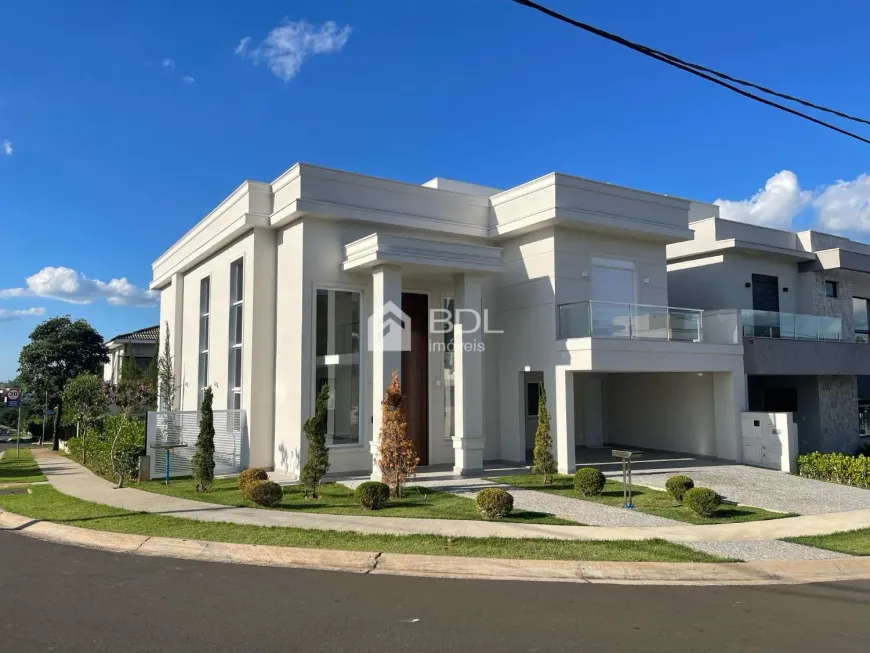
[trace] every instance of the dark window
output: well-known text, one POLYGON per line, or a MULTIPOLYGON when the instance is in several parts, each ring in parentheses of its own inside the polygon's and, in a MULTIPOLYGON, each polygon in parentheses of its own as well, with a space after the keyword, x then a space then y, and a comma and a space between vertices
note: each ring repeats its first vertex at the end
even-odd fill
POLYGON ((853 313, 853 326, 855 341, 865 343, 870 342, 870 322, 868 322, 868 304, 870 304, 870 300, 864 298, 852 297, 853 313))
POLYGON ((757 274, 752 274, 753 309, 757 311, 762 311, 779 312, 779 293, 778 278, 774 276, 757 274))
POLYGON ((539 382, 530 383, 527 383, 527 417, 538 417, 538 407, 540 392, 539 382))
POLYGON ((825 281, 825 291, 826 297, 834 298, 838 297, 838 285, 836 281, 825 281))
POLYGON ((797 412, 798 408, 797 403, 797 392, 796 388, 766 388, 763 392, 763 410, 766 412, 797 412))

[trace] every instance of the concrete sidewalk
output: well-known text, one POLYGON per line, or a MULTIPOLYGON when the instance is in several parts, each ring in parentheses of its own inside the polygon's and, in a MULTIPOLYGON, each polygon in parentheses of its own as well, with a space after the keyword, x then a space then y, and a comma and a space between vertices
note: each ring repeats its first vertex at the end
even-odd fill
POLYGON ((172 497, 129 488, 119 489, 72 460, 47 451, 34 451, 34 455, 48 481, 59 491, 77 498, 129 510, 161 514, 205 521, 384 534, 428 534, 457 537, 545 538, 587 540, 638 540, 658 538, 680 543, 774 540, 805 535, 819 535, 870 527, 870 510, 863 510, 732 524, 629 527, 568 526, 499 522, 355 516, 348 515, 304 514, 281 510, 232 507, 172 497))

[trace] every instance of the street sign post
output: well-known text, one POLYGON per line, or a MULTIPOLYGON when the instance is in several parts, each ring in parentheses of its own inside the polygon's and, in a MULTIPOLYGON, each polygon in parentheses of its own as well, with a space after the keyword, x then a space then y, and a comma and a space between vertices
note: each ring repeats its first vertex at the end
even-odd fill
POLYGON ((20 398, 21 400, 20 390, 17 388, 8 388, 6 395, 6 404, 7 408, 20 408, 20 398))

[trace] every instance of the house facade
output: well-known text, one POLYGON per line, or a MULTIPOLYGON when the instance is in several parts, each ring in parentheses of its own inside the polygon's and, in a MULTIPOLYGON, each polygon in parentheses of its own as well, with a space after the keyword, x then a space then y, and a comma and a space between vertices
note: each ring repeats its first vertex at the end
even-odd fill
POLYGON ((689 201, 553 173, 506 190, 436 178, 420 186, 298 163, 271 183, 247 181, 154 262, 151 288, 160 291, 160 329, 169 324, 179 409, 196 410, 205 387, 214 389, 214 408, 245 410, 247 464, 297 474, 307 452, 301 426, 313 411, 316 393, 325 382, 330 388, 328 431, 332 472, 377 472, 376 460, 383 393, 394 370, 400 375, 411 438, 423 465, 451 465, 456 473, 474 473, 487 461, 525 462, 531 454, 540 388, 545 389, 559 469, 573 472, 578 448, 611 444, 662 449, 739 461, 741 457, 741 412, 746 409, 744 347, 730 330, 716 321, 708 331, 702 311, 671 307, 666 246, 692 238, 689 201))
POLYGON ((838 236, 812 231, 796 233, 719 219, 717 206, 693 204, 692 240, 667 246, 670 301, 704 310, 708 323, 717 320, 736 327, 736 339, 743 345, 748 410, 794 413, 800 451, 852 452, 870 437, 870 333, 868 325, 868 304, 870 300, 870 246, 838 236))
POLYGON ((127 333, 117 335, 105 343, 108 350, 109 362, 104 364, 103 379, 107 382, 116 383, 120 381, 124 364, 128 359, 132 361, 140 371, 144 372, 158 356, 158 348, 159 326, 155 325, 127 333))

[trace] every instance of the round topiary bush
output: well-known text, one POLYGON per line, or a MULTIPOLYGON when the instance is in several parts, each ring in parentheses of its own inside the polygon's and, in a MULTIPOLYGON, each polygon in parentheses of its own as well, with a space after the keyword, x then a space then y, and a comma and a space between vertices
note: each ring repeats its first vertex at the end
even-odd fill
POLYGON ((601 494, 605 486, 606 480, 603 474, 598 468, 586 467, 576 471, 574 475, 574 487, 577 492, 584 496, 596 496, 601 494))
POLYGON ((476 501, 477 508, 481 515, 487 519, 501 519, 512 513, 514 500, 512 495, 500 488, 484 488, 477 494, 476 501))
POLYGON ((721 502, 721 498, 714 490, 707 488, 692 488, 685 492, 683 499, 683 504, 687 506, 698 515, 704 517, 712 517, 716 512, 721 502))
POLYGON ((694 487, 694 482, 690 477, 683 475, 676 475, 669 478, 666 482, 666 491, 679 503, 683 503, 684 496, 686 492, 694 487))
POLYGON ((244 491, 246 486, 255 481, 263 481, 268 480, 267 472, 262 468, 251 468, 242 471, 239 475, 238 480, 239 489, 244 491))
POLYGON ((376 510, 381 508, 387 504, 390 495, 389 486, 385 483, 373 481, 369 481, 361 484, 354 490, 354 497, 356 501, 361 507, 372 510, 376 510))
POLYGON ((280 485, 272 481, 264 480, 257 480, 246 485, 243 491, 245 496, 248 500, 261 506, 270 507, 274 506, 282 500, 283 496, 283 490, 280 485))

